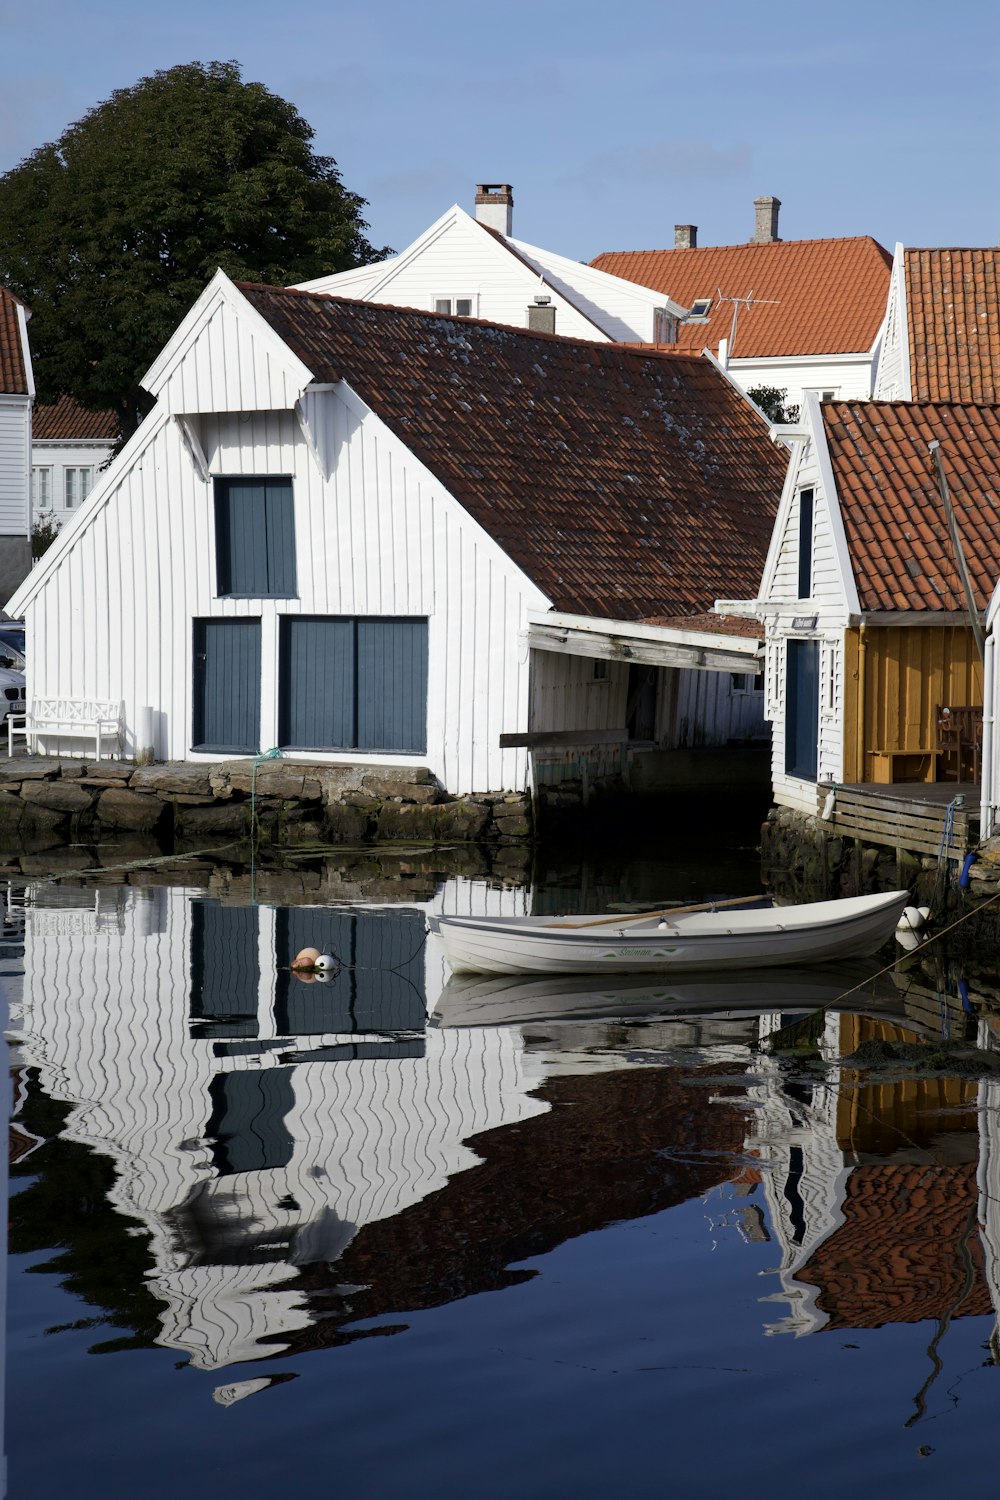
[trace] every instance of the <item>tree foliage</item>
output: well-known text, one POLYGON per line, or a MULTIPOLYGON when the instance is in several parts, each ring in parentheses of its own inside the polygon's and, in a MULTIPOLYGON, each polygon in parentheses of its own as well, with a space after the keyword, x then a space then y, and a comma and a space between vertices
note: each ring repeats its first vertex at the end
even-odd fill
POLYGON ((40 398, 49 401, 66 391, 90 409, 114 409, 127 437, 149 404, 138 380, 218 267, 235 278, 283 285, 370 262, 385 255, 365 239, 364 199, 344 187, 334 159, 313 153, 313 130, 292 105, 257 83, 244 83, 236 62, 189 63, 156 73, 113 95, 0 179, 0 279, 32 308, 30 334, 40 398))
POLYGON ((759 386, 747 390, 746 394, 769 419, 772 423, 781 424, 797 422, 799 414, 799 405, 787 405, 788 388, 779 388, 771 386, 759 386))

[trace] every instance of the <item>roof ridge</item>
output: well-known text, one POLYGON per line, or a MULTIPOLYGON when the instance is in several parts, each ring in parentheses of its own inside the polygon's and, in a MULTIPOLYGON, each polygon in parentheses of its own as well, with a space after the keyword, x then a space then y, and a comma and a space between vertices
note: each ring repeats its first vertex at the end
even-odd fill
POLYGON ((673 247, 669 246, 632 250, 604 250, 588 263, 593 266, 595 261, 609 255, 691 254, 695 255, 720 250, 769 250, 778 247, 789 247, 805 245, 843 244, 867 242, 874 245, 885 254, 890 254, 872 235, 805 237, 798 239, 784 239, 762 242, 747 241, 721 245, 709 245, 689 247, 673 247))

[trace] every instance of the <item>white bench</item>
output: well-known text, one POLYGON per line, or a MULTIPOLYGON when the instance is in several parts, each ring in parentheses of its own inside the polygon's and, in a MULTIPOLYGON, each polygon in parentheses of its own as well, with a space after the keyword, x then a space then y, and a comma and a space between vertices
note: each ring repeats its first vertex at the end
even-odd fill
POLYGON ((25 714, 8 716, 8 756, 13 756, 15 736, 23 737, 28 750, 37 750, 38 736, 85 737, 94 742, 96 760, 101 760, 105 740, 112 740, 111 756, 122 754, 124 727, 124 706, 122 702, 58 697, 34 698, 25 714))

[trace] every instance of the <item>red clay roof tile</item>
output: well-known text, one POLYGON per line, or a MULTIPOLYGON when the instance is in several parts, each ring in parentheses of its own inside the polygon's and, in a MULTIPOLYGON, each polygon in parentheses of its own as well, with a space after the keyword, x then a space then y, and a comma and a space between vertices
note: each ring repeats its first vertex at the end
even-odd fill
POLYGON ((11 395, 27 395, 29 390, 27 371, 22 343, 20 323, 17 310, 22 304, 8 291, 0 286, 0 393, 11 395))
POLYGON ((920 249, 904 251, 911 386, 913 400, 995 403, 1000 399, 1000 248, 974 249, 920 249))
POLYGON ((996 584, 1000 553, 1000 407, 953 403, 863 402, 824 402, 821 411, 862 610, 964 611, 966 604, 950 541, 929 443, 937 438, 978 607, 984 609, 996 584))
POLYGON ((117 440, 119 432, 117 419, 112 411, 89 411, 68 395, 61 395, 55 403, 35 405, 32 416, 32 438, 38 441, 82 441, 101 440, 111 443, 117 440))
POLYGON ((871 349, 885 314, 891 266, 890 254, 870 236, 668 250, 607 252, 590 262, 594 267, 664 293, 688 308, 699 298, 713 299, 707 319, 679 324, 678 348, 702 349, 730 336, 735 304, 719 299, 754 296, 751 307, 740 306, 733 355, 743 358, 861 352, 871 349))
POLYGON ((689 354, 659 354, 297 291, 242 285, 241 291, 320 381, 345 380, 562 611, 627 620, 705 611, 717 597, 752 597, 759 582, 787 462, 758 416, 708 360, 689 354))

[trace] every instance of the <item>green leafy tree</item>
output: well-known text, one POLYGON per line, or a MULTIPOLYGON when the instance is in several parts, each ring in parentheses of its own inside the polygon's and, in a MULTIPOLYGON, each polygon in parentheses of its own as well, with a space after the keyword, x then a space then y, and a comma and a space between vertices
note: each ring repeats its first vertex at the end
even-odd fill
POLYGON ((760 386, 749 389, 746 394, 769 419, 773 424, 795 423, 799 415, 799 406, 787 404, 788 389, 769 386, 760 386))
POLYGON ((138 380, 218 267, 234 278, 283 285, 377 260, 390 252, 374 249, 365 236, 364 199, 344 187, 334 159, 313 153, 313 130, 292 105, 257 83, 243 82, 236 62, 192 63, 158 72, 113 95, 0 178, 0 279, 32 308, 31 339, 41 400, 51 400, 66 391, 91 410, 114 409, 127 438, 150 405, 138 380))

